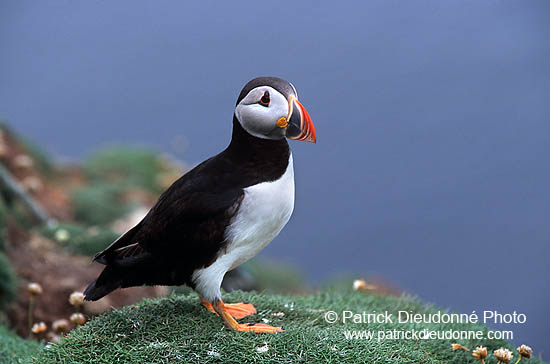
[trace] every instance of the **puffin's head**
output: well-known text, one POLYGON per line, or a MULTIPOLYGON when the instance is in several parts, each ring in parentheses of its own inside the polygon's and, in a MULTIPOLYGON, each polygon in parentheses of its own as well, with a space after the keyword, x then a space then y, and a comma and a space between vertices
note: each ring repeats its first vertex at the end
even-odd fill
POLYGON ((316 143, 316 135, 313 123, 309 115, 297 98, 297 91, 290 82, 274 77, 259 77, 250 81, 245 85, 238 98, 235 110, 235 117, 244 129, 250 134, 258 138, 274 140, 286 138, 316 143))

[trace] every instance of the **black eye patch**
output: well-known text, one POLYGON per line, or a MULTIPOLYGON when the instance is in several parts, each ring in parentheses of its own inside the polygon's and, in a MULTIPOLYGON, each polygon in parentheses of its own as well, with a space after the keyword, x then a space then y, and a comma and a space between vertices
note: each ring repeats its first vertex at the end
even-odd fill
POLYGON ((268 91, 265 91, 263 95, 259 101, 260 104, 267 107, 268 105, 269 107, 270 99, 270 95, 268 91))

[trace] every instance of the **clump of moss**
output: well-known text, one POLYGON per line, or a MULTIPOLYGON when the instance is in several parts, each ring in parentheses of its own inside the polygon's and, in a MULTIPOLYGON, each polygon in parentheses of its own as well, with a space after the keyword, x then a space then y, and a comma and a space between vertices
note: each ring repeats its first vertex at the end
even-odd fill
POLYGON ((118 234, 106 229, 99 227, 88 228, 78 225, 65 223, 52 226, 45 226, 40 229, 41 234, 55 241, 60 245, 72 252, 85 255, 92 255, 105 248, 118 237, 118 234))
POLYGON ((6 328, 1 326, 0 327, 0 363, 23 363, 25 359, 38 354, 44 347, 34 340, 25 340, 17 336, 6 328))
POLYGON ((76 219, 89 225, 106 225, 123 216, 129 212, 131 207, 123 201, 123 188, 119 185, 104 183, 93 183, 83 187, 73 190, 72 197, 76 219))
POLYGON ((83 167, 85 171, 92 179, 122 186, 142 188, 153 193, 158 193, 162 192, 162 188, 159 177, 167 171, 168 167, 159 154, 147 148, 133 147, 110 147, 99 151, 94 154, 85 162, 83 167))

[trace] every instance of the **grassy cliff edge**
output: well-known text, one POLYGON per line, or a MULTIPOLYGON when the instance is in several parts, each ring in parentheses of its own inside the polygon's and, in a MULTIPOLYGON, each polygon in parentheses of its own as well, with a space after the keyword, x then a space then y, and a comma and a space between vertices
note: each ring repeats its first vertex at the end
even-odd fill
MULTIPOLYGON (((59 343, 50 345, 31 359, 29 363, 172 363, 256 363, 260 362, 279 363, 424 363, 476 363, 470 352, 451 350, 451 343, 459 343, 471 349, 479 345, 487 346, 489 353, 502 346, 514 349, 503 340, 386 340, 346 339, 345 330, 421 330, 425 328, 432 330, 481 330, 487 333, 487 328, 478 324, 414 324, 384 323, 366 324, 347 322, 327 323, 324 318, 327 311, 380 312, 412 311, 418 313, 434 313, 436 309, 406 295, 400 297, 382 296, 357 292, 331 292, 325 291, 314 295, 302 296, 283 296, 241 292, 235 292, 223 295, 226 302, 249 301, 259 309, 256 316, 245 318, 240 322, 266 322, 275 326, 284 326, 285 332, 275 335, 263 334, 235 333, 222 327, 221 320, 201 306, 196 295, 175 295, 165 298, 145 300, 136 305, 114 310, 95 318, 85 325, 73 331, 59 343)), ((523 359, 522 364, 541 363, 538 359, 523 359)), ((496 359, 490 355, 485 363, 497 363, 496 359)))

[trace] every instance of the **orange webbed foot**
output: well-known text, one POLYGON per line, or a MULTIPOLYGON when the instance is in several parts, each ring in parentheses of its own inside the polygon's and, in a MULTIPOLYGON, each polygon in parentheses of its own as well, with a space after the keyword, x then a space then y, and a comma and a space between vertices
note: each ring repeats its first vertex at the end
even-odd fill
MULTIPOLYGON (((248 303, 240 302, 242 303, 222 303, 226 312, 228 312, 232 317, 236 319, 240 319, 248 316, 256 314, 257 312, 255 308, 252 304, 248 303)), ((211 303, 201 298, 201 303, 210 311, 214 313, 218 314, 214 309, 211 303)))
POLYGON ((285 331, 282 327, 276 327, 261 323, 240 324, 234 318, 241 318, 256 313, 256 310, 252 304, 248 303, 225 304, 220 300, 215 302, 214 305, 206 301, 201 298, 202 304, 210 310, 216 313, 220 316, 227 327, 235 331, 243 332, 266 333, 277 333, 285 331))
POLYGON ((276 327, 265 324, 260 323, 257 323, 253 324, 237 324, 237 326, 236 327, 232 327, 233 330, 238 331, 248 332, 261 333, 272 333, 274 334, 285 331, 282 327, 276 327))
POLYGON ((242 303, 236 303, 224 304, 225 309, 230 315, 236 319, 240 319, 251 315, 255 315, 257 313, 256 309, 253 305, 249 303, 245 303, 241 302, 242 303))

